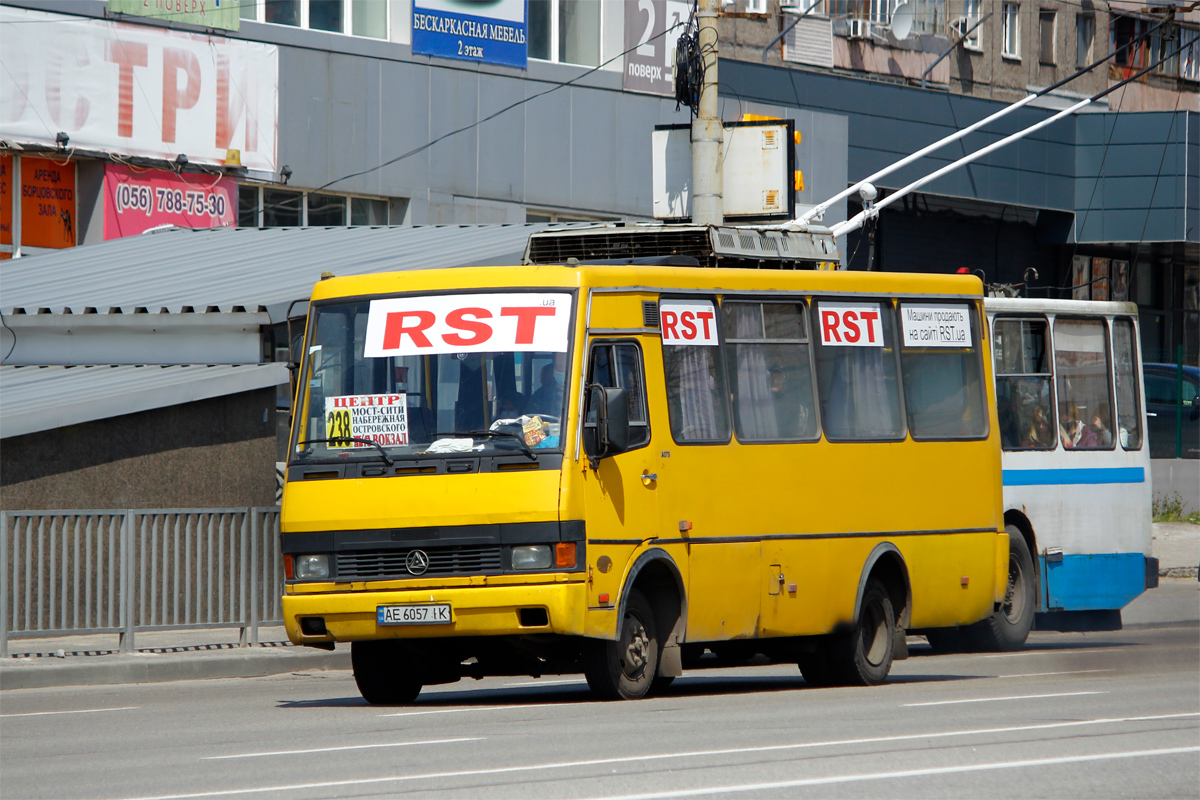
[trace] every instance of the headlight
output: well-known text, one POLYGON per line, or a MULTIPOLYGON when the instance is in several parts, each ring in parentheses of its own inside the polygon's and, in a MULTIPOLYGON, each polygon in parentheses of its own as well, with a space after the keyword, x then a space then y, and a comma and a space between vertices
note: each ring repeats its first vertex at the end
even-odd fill
POLYGON ((512 569, 517 570, 525 570, 546 569, 550 568, 552 561, 551 547, 547 545, 533 545, 531 546, 520 546, 512 548, 512 569))
POLYGON ((295 557, 294 575, 296 579, 324 579, 330 576, 328 555, 301 555, 295 557))

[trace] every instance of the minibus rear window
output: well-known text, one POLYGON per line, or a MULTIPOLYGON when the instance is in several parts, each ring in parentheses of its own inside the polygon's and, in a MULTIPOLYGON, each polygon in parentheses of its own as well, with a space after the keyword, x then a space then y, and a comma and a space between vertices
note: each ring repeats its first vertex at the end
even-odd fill
POLYGON ((902 372, 904 377, 905 407, 909 430, 914 439, 969 439, 986 437, 989 429, 983 377, 980 326, 976 308, 965 303, 900 303, 902 372))

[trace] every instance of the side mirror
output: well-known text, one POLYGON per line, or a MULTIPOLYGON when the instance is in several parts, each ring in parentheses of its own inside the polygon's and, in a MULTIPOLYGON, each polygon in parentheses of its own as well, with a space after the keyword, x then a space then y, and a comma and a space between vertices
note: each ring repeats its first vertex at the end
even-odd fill
POLYGON ((1191 402, 1191 410, 1190 419, 1195 420, 1200 419, 1200 395, 1196 395, 1191 402))
POLYGON ((629 450, 630 432, 627 395, 624 389, 593 384, 589 387, 584 432, 584 449, 594 469, 601 458, 618 454, 629 450))

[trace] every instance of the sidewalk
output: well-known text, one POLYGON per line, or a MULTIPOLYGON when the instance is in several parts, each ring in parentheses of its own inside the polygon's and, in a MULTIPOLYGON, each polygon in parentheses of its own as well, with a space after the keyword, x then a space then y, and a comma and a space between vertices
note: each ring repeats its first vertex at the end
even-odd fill
MULTIPOLYGON (((11 657, 0 662, 0 690, 53 687, 58 686, 123 684, 234 677, 254 677, 302 671, 350 669, 349 644, 339 644, 334 652, 290 645, 282 626, 259 629, 260 645, 239 648, 237 628, 137 633, 135 641, 137 652, 125 655, 116 652, 118 644, 116 635, 98 635, 10 640, 11 657)), ((1122 611, 1126 627, 1200 623, 1200 585, 1195 578, 1200 557, 1200 526, 1183 523, 1155 523, 1153 553, 1160 560, 1160 588, 1145 593, 1122 611)))
POLYGON ((282 626, 259 628, 260 645, 238 647, 239 629, 140 632, 135 637, 136 652, 122 655, 117 652, 117 635, 97 635, 9 640, 10 657, 0 664, 0 690, 52 687, 56 686, 146 683, 212 678, 253 677, 302 671, 350 668, 349 644, 341 644, 334 652, 295 646, 290 643, 282 626))

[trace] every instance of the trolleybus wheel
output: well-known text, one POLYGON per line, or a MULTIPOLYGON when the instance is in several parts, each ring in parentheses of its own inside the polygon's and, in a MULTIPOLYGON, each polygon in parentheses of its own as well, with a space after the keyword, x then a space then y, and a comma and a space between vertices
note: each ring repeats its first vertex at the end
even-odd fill
POLYGON ((1032 627, 1035 612, 1034 569, 1031 555, 1023 536, 1017 527, 1010 525, 1006 527, 1009 537, 1009 559, 1008 582, 1004 599, 1000 608, 990 617, 971 629, 982 650, 1001 651, 1014 651, 1022 648, 1032 627))
POLYGON ((604 700, 627 699, 639 699, 647 695, 654 681, 658 665, 659 649, 651 606, 643 594, 635 589, 630 589, 617 641, 594 640, 588 641, 583 656, 584 673, 589 686, 594 694, 604 700))
POLYGON ((351 643, 351 654, 353 674, 360 693, 367 702, 374 705, 401 705, 411 703, 421 691, 423 685, 410 674, 406 674, 406 653, 398 641, 360 641, 351 643))
POLYGON ((890 598, 883 584, 871 578, 866 586, 858 619, 852 631, 835 637, 827 654, 834 679, 838 684, 866 686, 880 684, 886 679, 892 665, 895 629, 895 617, 890 598))

